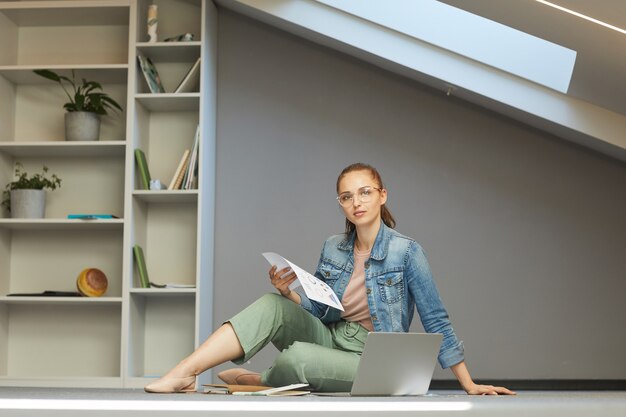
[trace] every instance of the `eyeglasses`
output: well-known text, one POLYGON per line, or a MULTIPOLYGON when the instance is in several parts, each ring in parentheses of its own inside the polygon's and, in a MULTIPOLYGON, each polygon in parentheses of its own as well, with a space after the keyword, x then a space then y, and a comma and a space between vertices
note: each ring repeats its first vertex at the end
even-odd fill
POLYGON ((355 196, 358 196, 358 200, 362 203, 366 203, 371 201, 374 190, 381 191, 383 189, 370 186, 366 186, 358 189, 355 195, 350 192, 346 192, 342 193, 336 197, 337 200, 342 207, 346 207, 353 203, 355 196))

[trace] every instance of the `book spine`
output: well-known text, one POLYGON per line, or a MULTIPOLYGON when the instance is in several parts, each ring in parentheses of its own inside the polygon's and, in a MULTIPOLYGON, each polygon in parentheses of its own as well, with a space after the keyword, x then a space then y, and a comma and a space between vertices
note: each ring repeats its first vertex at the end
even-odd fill
POLYGON ((118 217, 114 215, 108 214, 68 214, 67 217, 69 219, 80 219, 84 220, 101 219, 117 219, 118 217))
POLYGON ((144 56, 143 54, 139 53, 137 57, 141 70, 147 83, 151 93, 165 93, 165 91, 156 68, 152 62, 149 57, 144 56))
POLYGON ((201 58, 199 57, 194 63, 183 78, 177 87, 174 92, 176 93, 185 92, 189 92, 197 87, 198 82, 199 84, 199 70, 200 62, 201 58))
POLYGON ((188 168, 190 160, 190 155, 188 152, 182 169, 178 177, 174 186, 174 190, 182 188, 183 178, 188 168))
POLYGON ((137 269, 139 273, 140 283, 142 288, 150 288, 150 283, 145 262, 145 260, 142 248, 138 245, 133 246, 133 250, 136 266, 137 264, 137 269))
POLYGON ((185 164, 188 159, 189 155, 189 149, 186 149, 184 152, 182 157, 168 187, 168 190, 174 190, 179 177, 180 176, 182 181, 182 175, 185 164))
POLYGON ((144 152, 139 149, 135 149, 135 157, 138 168, 141 185, 143 189, 150 189, 150 175, 146 158, 144 152))
POLYGON ((192 189, 193 180, 197 163, 198 157, 198 151, 200 130, 200 125, 198 125, 196 131, 193 147, 193 150, 190 158, 190 162, 186 171, 185 177, 183 181, 183 189, 192 189))

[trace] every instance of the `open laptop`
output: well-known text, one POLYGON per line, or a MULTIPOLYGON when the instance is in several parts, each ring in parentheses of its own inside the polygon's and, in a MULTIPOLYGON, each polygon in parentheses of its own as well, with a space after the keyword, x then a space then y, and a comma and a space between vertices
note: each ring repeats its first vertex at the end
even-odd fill
POLYGON ((367 337, 358 367, 353 385, 349 395, 354 396, 387 396, 422 395, 427 393, 433 374, 443 336, 436 333, 402 333, 370 332, 367 337))

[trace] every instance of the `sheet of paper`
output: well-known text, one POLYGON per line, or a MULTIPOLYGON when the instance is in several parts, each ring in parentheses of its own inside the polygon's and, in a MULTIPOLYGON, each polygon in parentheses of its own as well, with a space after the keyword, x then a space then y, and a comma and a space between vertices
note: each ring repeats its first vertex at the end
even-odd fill
POLYGON ((314 276, 276 253, 271 252, 267 252, 262 254, 271 265, 276 265, 278 270, 289 267, 296 273, 297 280, 288 287, 291 289, 302 286, 307 296, 311 299, 338 309, 344 312, 344 310, 338 298, 332 289, 325 283, 314 276))
POLYGON ((311 393, 308 391, 298 391, 298 388, 308 387, 308 383, 300 383, 298 384, 293 384, 281 387, 271 388, 265 390, 252 392, 233 392, 233 395, 254 396, 294 396, 305 395, 311 393))

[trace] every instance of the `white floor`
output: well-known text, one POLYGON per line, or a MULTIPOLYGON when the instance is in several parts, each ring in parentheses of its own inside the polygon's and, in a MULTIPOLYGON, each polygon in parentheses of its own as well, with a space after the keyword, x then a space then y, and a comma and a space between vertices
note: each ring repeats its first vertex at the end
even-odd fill
POLYGON ((581 416, 626 417, 626 391, 520 391, 517 396, 481 397, 468 396, 459 391, 433 391, 428 396, 391 398, 334 398, 313 396, 285 398, 259 398, 196 394, 179 394, 167 395, 147 394, 140 390, 23 388, 0 388, 0 416, 79 416, 83 417, 126 416, 251 416, 343 416, 398 416, 435 415, 439 417, 493 416, 504 417, 530 416, 571 417, 581 416))

